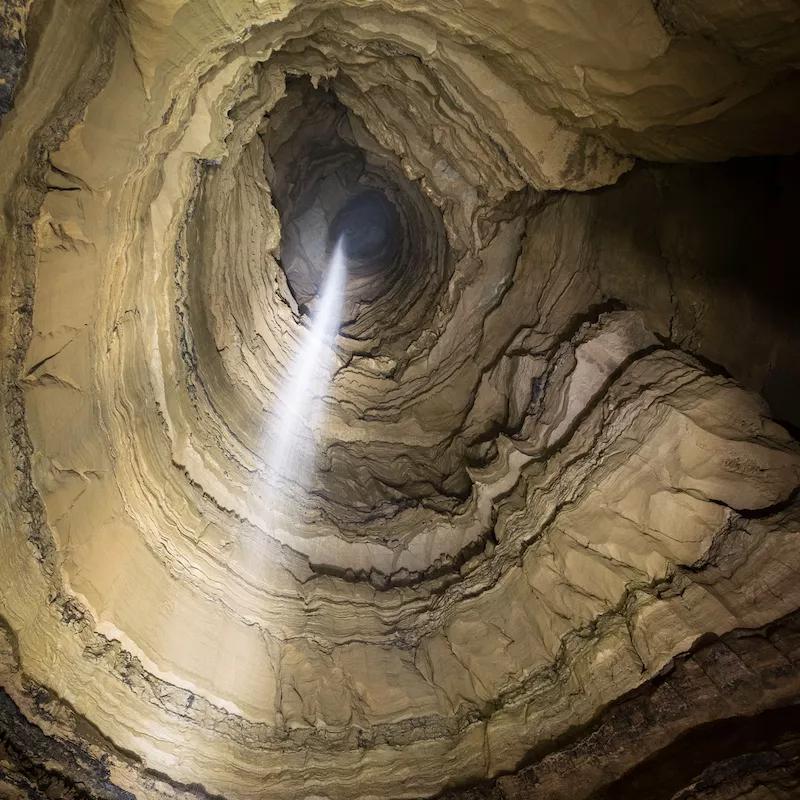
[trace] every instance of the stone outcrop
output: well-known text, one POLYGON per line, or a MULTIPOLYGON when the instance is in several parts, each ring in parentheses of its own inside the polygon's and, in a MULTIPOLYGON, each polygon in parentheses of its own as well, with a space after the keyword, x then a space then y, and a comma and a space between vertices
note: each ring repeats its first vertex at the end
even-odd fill
POLYGON ((2 415, 0 423, 0 795, 14 797, 420 798, 758 797, 757 784, 788 798, 797 788, 800 472, 794 211, 800 105, 798 11, 788 0, 758 7, 707 0, 662 3, 356 2, 265 0, 37 0, 10 4, 2 38, 0 121, 2 415), (341 233, 349 252, 338 335, 311 369, 315 398, 300 427, 285 430, 286 394, 319 308, 328 260, 341 233), (276 454, 284 438, 297 458, 290 470, 276 454))

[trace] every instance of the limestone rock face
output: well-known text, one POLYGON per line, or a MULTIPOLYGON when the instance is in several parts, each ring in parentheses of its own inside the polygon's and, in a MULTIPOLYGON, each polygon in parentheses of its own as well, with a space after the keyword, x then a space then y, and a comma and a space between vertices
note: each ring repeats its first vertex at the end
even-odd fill
POLYGON ((0 34, 0 124, 2 413, 0 422, 0 796, 66 798, 406 798, 753 797, 756 784, 796 797, 800 535, 797 279, 793 201, 798 175, 800 12, 790 0, 755 4, 704 0, 589 2, 298 0, 37 0, 7 3, 0 34), (706 730, 720 745, 699 748, 706 730))

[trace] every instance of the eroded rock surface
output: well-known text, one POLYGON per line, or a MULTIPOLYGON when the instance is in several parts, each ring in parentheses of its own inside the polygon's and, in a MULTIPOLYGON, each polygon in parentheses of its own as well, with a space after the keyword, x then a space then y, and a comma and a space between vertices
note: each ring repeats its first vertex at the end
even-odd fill
POLYGON ((43 0, 11 5, 0 96, 3 206, 0 616, 0 791, 10 797, 417 798, 455 792, 458 797, 755 797, 759 782, 780 798, 796 790, 800 534, 796 290, 793 197, 797 171, 799 14, 793 4, 656 3, 364 2, 204 0, 43 0), (347 241, 347 271, 335 338, 308 370, 314 399, 298 428, 287 426, 287 395, 324 304, 328 265, 340 234, 347 241), (724 741, 717 749, 693 747, 706 734, 724 741))

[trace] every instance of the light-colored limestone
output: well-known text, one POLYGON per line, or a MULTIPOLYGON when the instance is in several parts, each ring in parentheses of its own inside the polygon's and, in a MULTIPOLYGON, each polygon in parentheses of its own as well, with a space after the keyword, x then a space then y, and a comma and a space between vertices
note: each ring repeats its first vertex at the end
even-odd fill
MULTIPOLYGON (((704 635, 763 625, 800 606, 798 520, 792 503, 800 478, 800 449, 758 398, 655 336, 673 322, 629 291, 610 305, 596 257, 598 196, 577 193, 614 183, 633 166, 633 156, 702 159, 762 152, 763 138, 707 139, 703 125, 725 124, 797 57, 765 12, 730 3, 648 3, 466 3, 128 0, 120 6, 52 0, 52 17, 0 133, 3 246, 3 385, 0 610, 4 623, 3 684, 28 715, 22 676, 45 686, 114 743, 160 776, 230 798, 417 797, 514 768, 530 749, 592 719, 600 708, 647 681, 704 635), (308 485, 277 480, 268 468, 271 414, 305 321, 281 263, 282 232, 275 194, 293 160, 318 169, 300 145, 311 94, 297 75, 329 88, 347 109, 342 140, 365 153, 361 176, 383 175, 407 226, 398 276, 361 275, 348 289, 348 322, 331 355, 336 367, 321 420, 307 432, 323 467, 308 485)), ((142 798, 181 794, 113 755, 110 777, 142 798)), ((327 225, 346 189, 321 185, 319 204, 292 221, 327 225)), ((306 290, 318 276, 305 264, 306 290)), ((56 721, 47 731, 70 736, 56 721)))

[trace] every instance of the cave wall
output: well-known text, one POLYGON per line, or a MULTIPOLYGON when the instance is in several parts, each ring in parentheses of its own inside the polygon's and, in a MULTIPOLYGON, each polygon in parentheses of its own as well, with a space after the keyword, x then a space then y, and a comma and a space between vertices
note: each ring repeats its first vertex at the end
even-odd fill
POLYGON ((602 191, 596 209, 598 267, 603 294, 621 299, 643 313, 648 327, 675 345, 709 361, 767 399, 775 418, 797 425, 797 329, 793 299, 799 287, 793 237, 794 202, 792 189, 799 163, 796 156, 732 161, 716 165, 650 165, 627 176, 616 186, 602 191))
POLYGON ((42 0, 14 11, 5 79, 15 94, 0 125, 2 218, 1 612, 0 787, 10 797, 458 797, 751 796, 758 782, 790 797, 796 786, 798 488, 796 262, 792 246, 797 124, 797 11, 789 2, 749 9, 705 2, 611 4, 393 3, 42 0), (353 251, 325 392, 290 446, 312 465, 302 476, 275 468, 283 388, 316 310, 333 228, 352 232, 379 205, 377 244, 353 251))

